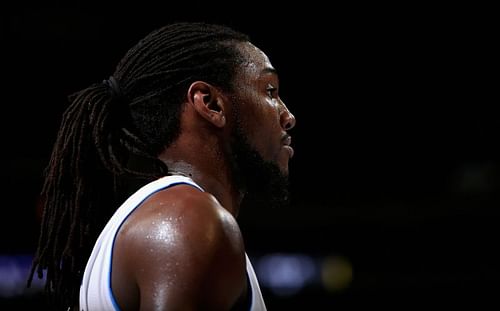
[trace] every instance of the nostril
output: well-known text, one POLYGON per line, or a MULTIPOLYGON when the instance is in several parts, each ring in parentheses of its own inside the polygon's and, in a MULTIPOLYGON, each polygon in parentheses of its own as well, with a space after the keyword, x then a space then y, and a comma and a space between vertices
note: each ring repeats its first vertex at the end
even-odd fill
POLYGON ((288 130, 292 129, 295 125, 296 122, 295 117, 281 100, 282 107, 281 105, 280 114, 280 119, 281 125, 284 130, 288 130))
POLYGON ((293 128, 295 126, 296 122, 294 115, 288 111, 282 115, 283 119, 283 127, 285 130, 289 130, 293 128))

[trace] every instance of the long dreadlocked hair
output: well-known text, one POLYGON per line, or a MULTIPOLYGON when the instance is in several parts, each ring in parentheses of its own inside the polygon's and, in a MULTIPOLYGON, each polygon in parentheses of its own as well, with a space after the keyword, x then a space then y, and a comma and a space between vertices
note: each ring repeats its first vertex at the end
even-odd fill
POLYGON ((40 279, 46 269, 46 280, 45 287, 51 304, 58 309, 64 310, 77 304, 79 288, 86 262, 101 230, 124 197, 119 195, 120 183, 129 178, 151 179, 167 174, 167 167, 157 159, 158 154, 179 135, 179 114, 188 87, 193 81, 204 80, 226 91, 233 90, 232 82, 236 68, 243 61, 235 43, 249 41, 247 36, 224 26, 199 23, 175 23, 156 30, 145 37, 129 50, 119 63, 112 77, 102 83, 97 83, 70 96, 70 105, 65 112, 45 175, 45 180, 41 194, 44 204, 39 241, 28 282, 29 287, 36 271, 40 279), (152 169, 142 169, 130 164, 134 157, 149 160, 152 169))

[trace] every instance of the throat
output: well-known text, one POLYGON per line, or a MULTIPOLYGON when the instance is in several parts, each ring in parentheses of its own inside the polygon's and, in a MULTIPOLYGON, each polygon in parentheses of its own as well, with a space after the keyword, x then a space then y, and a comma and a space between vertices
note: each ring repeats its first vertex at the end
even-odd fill
POLYGON ((186 173, 178 171, 170 170, 168 171, 168 175, 178 175, 190 178, 191 178, 194 176, 190 173, 186 173))

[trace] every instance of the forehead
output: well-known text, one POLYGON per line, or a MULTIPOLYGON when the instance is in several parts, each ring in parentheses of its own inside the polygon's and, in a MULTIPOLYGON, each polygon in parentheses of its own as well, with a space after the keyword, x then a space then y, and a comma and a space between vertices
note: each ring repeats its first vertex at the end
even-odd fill
POLYGON ((257 47, 251 43, 245 42, 240 45, 239 48, 245 61, 242 64, 242 70, 247 74, 254 77, 257 77, 264 73, 274 72, 275 70, 270 61, 267 55, 261 50, 257 47))

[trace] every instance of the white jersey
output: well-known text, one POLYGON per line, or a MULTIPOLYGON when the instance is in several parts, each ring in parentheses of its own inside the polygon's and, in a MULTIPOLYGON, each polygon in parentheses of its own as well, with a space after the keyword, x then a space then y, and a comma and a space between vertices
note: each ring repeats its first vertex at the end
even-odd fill
MULTIPOLYGON (((101 233, 94 247, 85 269, 80 289, 79 302, 81 311, 105 311, 120 310, 111 290, 111 266, 114 241, 121 226, 130 214, 145 200, 154 193, 160 190, 179 184, 189 184, 203 191, 203 189, 188 177, 180 176, 165 176, 144 186, 131 196, 118 208, 101 233)), ((265 311, 266 309, 257 278, 251 263, 246 253, 246 267, 250 290, 251 302, 249 311, 265 311)))

